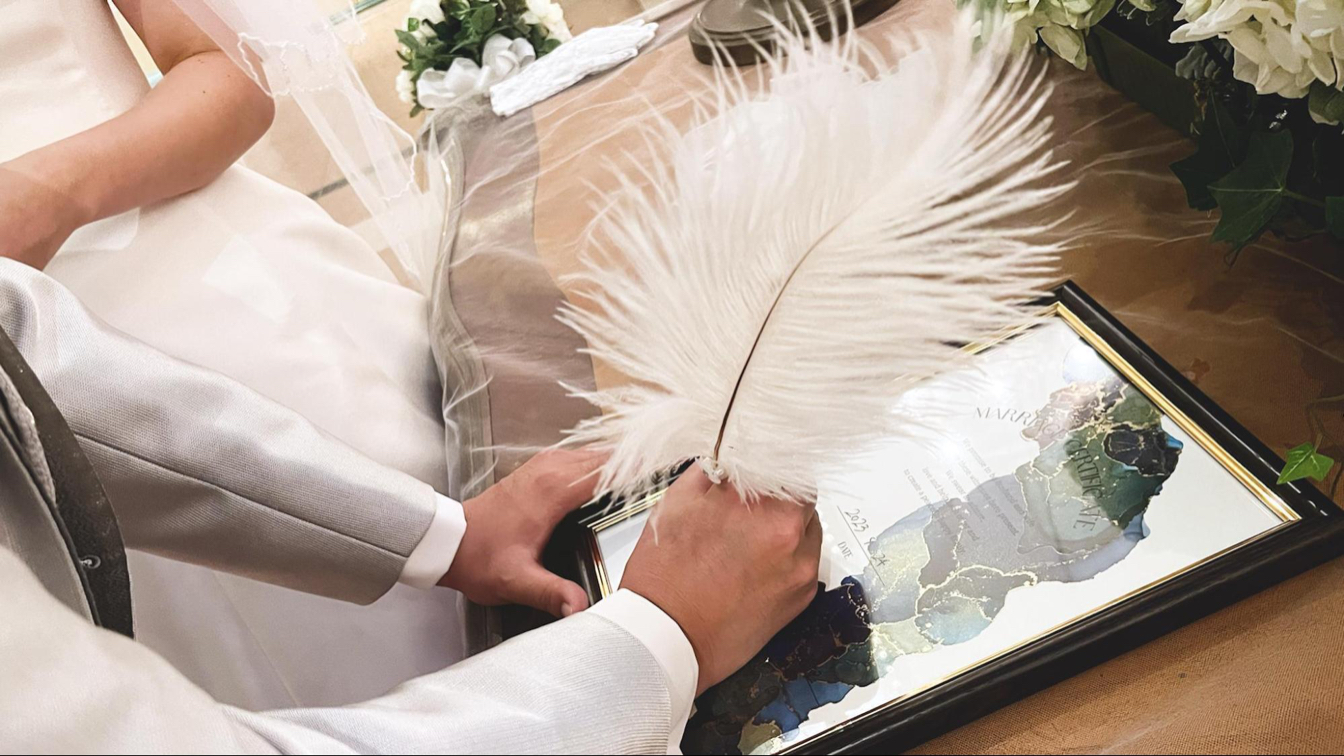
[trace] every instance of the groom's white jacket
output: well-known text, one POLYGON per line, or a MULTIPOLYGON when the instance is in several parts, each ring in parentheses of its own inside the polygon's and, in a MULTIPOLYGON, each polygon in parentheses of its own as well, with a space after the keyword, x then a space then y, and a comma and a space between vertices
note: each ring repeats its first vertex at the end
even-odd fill
POLYGON ((0 258, 0 323, 60 409, 95 468, 115 508, 127 546, 307 592, 365 604, 383 595, 400 577, 409 558, 434 521, 438 497, 429 485, 371 460, 312 426, 301 416, 218 373, 172 358, 102 323, 56 280, 14 261, 0 258))
MULTIPOLYGON (((0 537, 0 752, 164 752, 615 753, 664 751, 678 740, 696 685, 695 654, 675 623, 645 599, 623 590, 592 609, 511 641, 443 671, 411 681, 384 697, 346 708, 250 713, 217 704, 144 646, 97 628, 49 594, 0 537)), ((18 263, 0 258, 0 321, 69 423, 108 491, 128 546, 306 591, 357 602, 373 601, 395 583, 442 511, 430 486, 373 462, 318 431, 296 414, 217 374, 174 360, 100 323, 55 281, 18 263)))
POLYGON ((413 680, 382 697, 352 706, 253 713, 218 704, 150 650, 122 636, 93 626, 47 593, 13 552, 0 546, 0 753, 666 753, 675 723, 668 677, 644 644, 599 611, 614 597, 589 610, 512 640, 442 671, 413 680))

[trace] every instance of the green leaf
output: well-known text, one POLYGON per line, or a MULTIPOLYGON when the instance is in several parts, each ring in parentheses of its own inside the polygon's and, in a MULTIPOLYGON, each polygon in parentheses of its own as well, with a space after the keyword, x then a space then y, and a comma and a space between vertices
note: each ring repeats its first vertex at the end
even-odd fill
POLYGON ((1186 191, 1190 207, 1201 210, 1210 210, 1218 205, 1208 187, 1231 172, 1246 156, 1249 133, 1236 123, 1231 114, 1223 104, 1215 99, 1208 107, 1201 126, 1197 151, 1192 155, 1171 165, 1171 169, 1181 181, 1186 191))
POLYGON ((408 48, 413 51, 417 49, 420 45, 419 40, 413 35, 409 31, 398 29, 396 31, 397 39, 408 48))
POLYGON ((1311 86, 1308 102, 1308 107, 1310 112, 1325 122, 1337 125, 1344 122, 1344 92, 1317 81, 1311 86))
POLYGON ((1334 460, 1327 456, 1320 454, 1318 443, 1305 443, 1288 451, 1286 464, 1278 479, 1279 484, 1310 478, 1319 481, 1323 481, 1333 468, 1334 460))
POLYGON ((1273 133, 1257 132, 1250 139, 1246 159, 1230 173, 1208 187, 1221 211, 1221 217, 1212 237, 1215 241, 1229 242, 1238 250, 1259 236, 1281 208, 1287 188, 1287 179, 1293 152, 1293 136, 1288 130, 1273 133))
POLYGON ((496 9, 492 6, 485 6, 474 10, 469 19, 469 23, 473 31, 479 36, 483 38, 493 25, 496 18, 496 9))
POLYGON ((1344 240, 1344 196, 1326 197, 1326 217, 1328 229, 1337 239, 1344 240))
POLYGON ((1339 169, 1344 163, 1344 133, 1337 129, 1319 128, 1312 144, 1312 179, 1324 189, 1324 195, 1344 195, 1344 172, 1339 169))

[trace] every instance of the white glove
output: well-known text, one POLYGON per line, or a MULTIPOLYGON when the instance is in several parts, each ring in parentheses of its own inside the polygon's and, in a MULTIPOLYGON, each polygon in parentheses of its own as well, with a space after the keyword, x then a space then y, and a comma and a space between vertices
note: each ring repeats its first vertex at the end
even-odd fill
POLYGON ((658 27, 657 23, 636 21, 607 27, 593 28, 562 44, 551 53, 528 66, 515 75, 490 87, 491 106, 498 116, 508 116, 533 105, 562 91, 583 79, 636 57, 640 49, 653 39, 658 27))

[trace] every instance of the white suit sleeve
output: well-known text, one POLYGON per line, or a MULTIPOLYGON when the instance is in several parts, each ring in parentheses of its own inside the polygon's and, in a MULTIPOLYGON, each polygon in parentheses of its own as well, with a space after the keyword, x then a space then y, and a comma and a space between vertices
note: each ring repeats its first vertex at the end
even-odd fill
MULTIPOLYGON (((14 261, 0 258, 0 326, 7 332, 67 420, 106 489, 118 517, 127 546, 312 593, 362 603, 375 601, 406 573, 406 562, 425 543, 434 519, 445 519, 434 532, 453 532, 451 506, 445 518, 435 518, 441 499, 429 485, 379 464, 321 432, 300 415, 215 372, 170 357, 100 322, 69 292, 48 276, 14 261)), ((437 556, 451 563, 451 553, 437 556)))
POLYGON ((15 752, 432 753, 653 753, 666 751, 674 726, 671 682, 655 654, 623 626, 591 610, 524 635, 445 670, 410 681, 380 699, 342 707, 250 713, 216 703, 148 649, 115 634, 95 628, 48 595, 11 551, 0 550, 0 681, 0 751, 15 752))
POLYGON ((698 663, 693 648, 681 628, 673 619, 654 604, 638 594, 622 588, 609 598, 596 604, 589 612, 606 618, 634 635, 655 657, 668 680, 671 699, 673 726, 669 738, 668 753, 679 753, 685 726, 691 714, 698 683, 698 663))
POLYGON ((435 513, 426 531, 408 557, 399 577, 399 582, 418 588, 433 588, 449 570, 466 531, 467 524, 463 507, 459 502, 442 495, 436 495, 435 513))

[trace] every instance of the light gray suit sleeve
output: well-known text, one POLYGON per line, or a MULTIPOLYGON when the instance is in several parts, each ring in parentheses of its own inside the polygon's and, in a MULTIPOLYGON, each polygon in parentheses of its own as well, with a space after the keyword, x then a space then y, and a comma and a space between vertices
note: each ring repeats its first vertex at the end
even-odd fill
POLYGON ((296 413, 215 372, 171 358, 95 319, 70 292, 48 276, 11 260, 0 258, 0 321, 68 421, 104 485, 118 517, 127 546, 312 593, 362 603, 375 601, 397 581, 405 562, 433 521, 437 496, 429 485, 376 463, 321 432, 296 413))
POLYGON ((517 638, 438 673, 415 679, 381 698, 347 707, 250 713, 217 704, 146 647, 87 623, 47 594, 12 552, 0 547, 0 684, 0 753, 665 753, 672 726, 669 683, 653 655, 630 634, 605 618, 582 613, 517 638))

